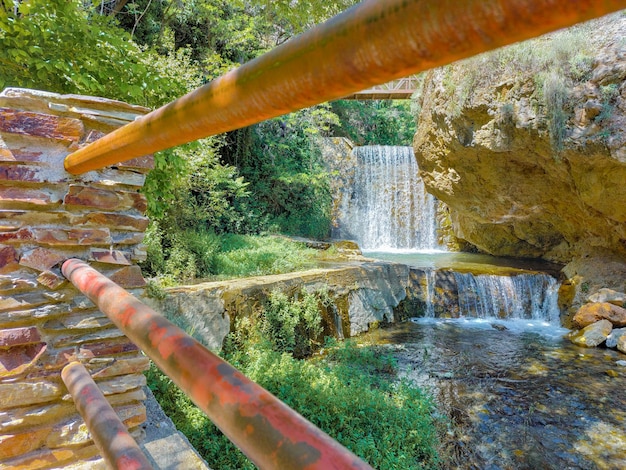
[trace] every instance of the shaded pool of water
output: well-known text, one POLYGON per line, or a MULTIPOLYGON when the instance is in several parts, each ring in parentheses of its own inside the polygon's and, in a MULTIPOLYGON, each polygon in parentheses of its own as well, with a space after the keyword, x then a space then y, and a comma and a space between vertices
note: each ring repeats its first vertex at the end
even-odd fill
POLYGON ((461 272, 472 272, 476 274, 484 274, 507 275, 518 273, 522 271, 535 271, 546 272, 557 276, 562 266, 541 260, 531 259, 499 257, 483 254, 478 254, 455 252, 446 252, 433 250, 409 251, 396 250, 394 251, 363 251, 364 256, 375 259, 400 263, 419 268, 450 269, 461 272))
POLYGON ((446 468, 473 469, 606 469, 611 470, 626 469, 626 368, 616 362, 626 360, 626 355, 612 350, 579 348, 561 339, 564 330, 538 323, 530 325, 524 322, 418 319, 371 333, 376 342, 392 345, 402 374, 432 392, 438 402, 441 413, 449 418, 450 425, 444 436, 446 452, 451 459, 446 468))

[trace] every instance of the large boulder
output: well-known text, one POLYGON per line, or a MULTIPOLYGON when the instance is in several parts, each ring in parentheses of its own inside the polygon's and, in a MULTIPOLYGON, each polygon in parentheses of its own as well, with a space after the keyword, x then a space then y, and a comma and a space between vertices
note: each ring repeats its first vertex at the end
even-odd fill
POLYGON ((626 294, 622 292, 618 292, 614 290, 606 288, 602 288, 587 298, 589 302, 606 302, 622 307, 626 307, 626 294))
POLYGON ((605 342, 612 330, 612 324, 607 320, 601 320, 580 330, 575 331, 569 334, 568 337, 571 342, 579 346, 588 347, 595 347, 605 342))
POLYGON ((591 324, 603 319, 609 320, 614 326, 621 327, 626 326, 626 309, 617 306, 607 302, 603 302, 601 303, 588 303, 582 306, 574 316, 573 320, 574 324, 580 328, 583 328, 591 324))

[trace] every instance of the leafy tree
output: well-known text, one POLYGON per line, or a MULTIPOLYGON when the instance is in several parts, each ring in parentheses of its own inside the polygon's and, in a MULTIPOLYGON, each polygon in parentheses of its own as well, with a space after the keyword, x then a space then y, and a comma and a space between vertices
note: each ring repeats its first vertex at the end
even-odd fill
POLYGON ((347 137, 357 145, 410 145, 416 130, 416 122, 410 107, 412 103, 408 100, 374 100, 368 101, 346 100, 339 100, 332 103, 332 110, 337 114, 342 126, 333 126, 333 135, 347 137))

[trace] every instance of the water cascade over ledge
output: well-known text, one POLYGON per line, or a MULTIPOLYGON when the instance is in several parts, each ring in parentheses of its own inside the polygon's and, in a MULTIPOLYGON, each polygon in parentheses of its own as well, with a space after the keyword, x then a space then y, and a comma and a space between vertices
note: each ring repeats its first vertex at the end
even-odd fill
MULTIPOLYGON (((558 297, 558 283, 556 279, 546 274, 540 273, 525 273, 508 276, 484 274, 477 275, 452 271, 453 288, 451 295, 456 294, 456 306, 451 306, 450 310, 453 316, 474 318, 527 319, 538 320, 558 325, 559 318, 558 297)), ((439 297, 441 290, 433 287, 427 290, 429 296, 427 314, 435 317, 435 306, 442 301, 439 297)))
POLYGON ((437 242, 436 223, 436 199, 425 191, 425 187, 418 173, 418 167, 411 146, 363 146, 352 149, 356 164, 354 171, 354 183, 343 195, 338 219, 339 229, 338 237, 354 239, 363 250, 428 250, 441 249, 437 242))

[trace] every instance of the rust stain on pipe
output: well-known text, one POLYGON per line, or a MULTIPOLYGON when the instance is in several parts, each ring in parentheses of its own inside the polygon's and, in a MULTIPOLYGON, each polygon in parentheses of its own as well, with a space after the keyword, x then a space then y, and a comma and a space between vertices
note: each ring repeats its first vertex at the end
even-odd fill
POLYGON ((176 326, 82 261, 71 258, 62 265, 63 274, 103 312, 173 380, 222 431, 236 445, 261 469, 371 469, 371 467, 268 392, 211 352, 176 326))
POLYGON ((97 447, 110 468, 122 470, 149 470, 153 468, 139 447, 83 365, 78 362, 72 362, 63 368, 61 376, 74 400, 77 409, 83 418, 97 447))
POLYGON ((626 0, 366 0, 341 14, 192 92, 150 113, 71 154, 64 160, 67 172, 77 174, 107 166, 205 137, 236 129, 316 104, 339 98, 370 87, 522 40, 526 39, 626 8, 626 0))

